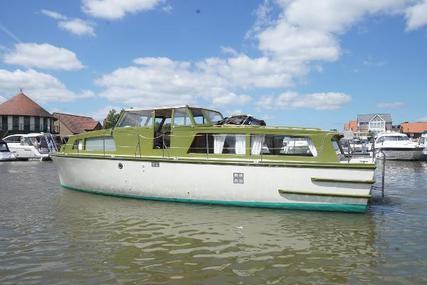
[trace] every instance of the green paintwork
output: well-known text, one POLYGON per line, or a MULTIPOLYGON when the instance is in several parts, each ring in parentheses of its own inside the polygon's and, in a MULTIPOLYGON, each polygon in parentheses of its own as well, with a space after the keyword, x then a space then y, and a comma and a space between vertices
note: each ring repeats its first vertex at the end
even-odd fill
POLYGON ((371 198, 371 195, 363 195, 351 194, 323 193, 315 192, 301 191, 285 190, 279 189, 278 192, 282 194, 286 194, 303 195, 321 196, 332 197, 336 197, 355 198, 367 198, 367 199, 371 198))
POLYGON ((321 178, 313 177, 310 179, 314 182, 324 182, 341 183, 345 183, 362 184, 373 184, 376 182, 373 180, 351 180, 339 179, 321 178))
MULTIPOLYGON (((62 146, 60 152, 56 155, 72 157, 101 157, 107 159, 115 158, 120 159, 151 160, 149 159, 173 161, 177 159, 181 162, 202 163, 233 163, 251 165, 257 164, 274 166, 315 167, 344 168, 375 169, 375 164, 360 164, 340 163, 337 157, 331 141, 339 136, 337 132, 325 131, 318 129, 287 127, 268 127, 245 125, 229 125, 215 126, 211 124, 197 125, 191 116, 192 126, 171 126, 171 143, 169 149, 153 149, 154 126, 144 127, 129 127, 95 131, 72 136, 66 144, 62 146), (250 155, 250 136, 257 135, 265 134, 276 135, 302 136, 310 138, 318 151, 317 157, 310 156, 286 155, 250 155), (207 154, 187 153, 195 136, 200 133, 207 134, 246 134, 246 155, 226 154, 207 154), (84 140, 91 137, 107 137, 115 139, 116 151, 86 151, 73 148, 73 144, 78 140, 84 140)), ((191 114, 188 108, 186 113, 191 114)))
POLYGON ((200 204, 235 206, 250 207, 262 208, 283 209, 309 210, 318 211, 348 212, 362 213, 366 211, 367 205, 361 204, 338 204, 330 203, 326 204, 320 203, 287 203, 265 202, 256 202, 234 201, 206 200, 200 200, 176 198, 150 197, 136 195, 113 193, 107 193, 99 191, 86 189, 81 189, 62 184, 64 188, 77 191, 109 196, 138 199, 171 202, 176 202, 200 204))

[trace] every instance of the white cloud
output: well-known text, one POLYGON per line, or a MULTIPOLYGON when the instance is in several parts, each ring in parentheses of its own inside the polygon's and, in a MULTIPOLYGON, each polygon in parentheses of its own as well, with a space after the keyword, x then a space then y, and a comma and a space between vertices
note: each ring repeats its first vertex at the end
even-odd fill
POLYGON ((147 105, 192 103, 201 98, 212 101, 214 105, 237 104, 243 104, 249 102, 250 96, 238 94, 242 90, 252 89, 260 87, 265 88, 283 87, 291 85, 292 75, 306 72, 301 67, 272 61, 265 57, 257 58, 251 58, 245 55, 239 55, 225 59, 210 58, 194 63, 182 61, 174 61, 168 58, 154 58, 150 57, 134 59, 134 65, 117 69, 110 73, 102 76, 95 82, 106 89, 100 95, 117 102, 123 101, 128 104, 147 105))
MULTIPOLYGON (((259 54, 255 57, 247 55, 229 47, 220 47, 224 57, 209 57, 196 62, 176 61, 169 58, 136 58, 132 65, 114 70, 110 73, 102 76, 95 82, 105 89, 100 94, 113 101, 131 104, 157 105, 162 104, 189 103, 202 99, 207 100, 214 105, 230 105, 250 102, 250 90, 265 89, 279 93, 285 88, 294 87, 297 82, 312 70, 322 71, 322 63, 337 61, 343 52, 340 43, 340 36, 364 17, 381 14, 391 15, 400 14, 413 2, 409 0, 358 0, 325 0, 321 1, 301 0, 275 0, 264 0, 256 11, 257 20, 245 37, 256 40, 259 54)), ((330 110, 339 108, 351 100, 350 95, 334 92, 322 92, 303 95, 285 92, 275 97, 267 96, 258 101, 269 108, 308 108, 318 110, 330 110)), ((111 18, 121 18, 128 12, 135 11, 118 8, 113 12, 106 6, 104 16, 111 18)), ((88 7, 88 3, 119 5, 114 1, 86 0, 84 5, 88 7)), ((365 60, 364 65, 381 66, 387 63, 365 60)), ((153 1, 151 9, 161 1, 153 1)))
POLYGON ((397 102, 397 101, 395 102, 381 102, 377 104, 378 109, 379 108, 386 109, 398 109, 403 107, 406 105, 402 102, 397 102))
POLYGON ((43 14, 58 21, 57 25, 61 29, 65 30, 73 34, 80 36, 88 35, 89 36, 95 36, 94 24, 88 21, 83 20, 78 18, 70 18, 59 13, 54 11, 42 9, 41 12, 43 14))
POLYGON ((341 108, 345 104, 349 103, 351 100, 351 96, 343 93, 328 92, 324 93, 313 93, 309 94, 301 95, 295 92, 286 92, 276 96, 263 96, 257 103, 258 107, 262 109, 287 109, 304 108, 318 110, 332 110, 341 108))
POLYGON ((0 96, 0 103, 7 101, 6 100, 6 98, 2 96, 0 96))
POLYGON ((164 2, 163 0, 83 0, 82 9, 85 13, 91 16, 99 18, 103 18, 112 20, 119 19, 123 17, 128 13, 135 13, 143 11, 152 10, 160 4, 164 2))
POLYGON ((406 9, 405 14, 407 21, 407 30, 414 30, 426 25, 427 25, 427 0, 425 0, 413 6, 406 9))
POLYGON ((43 9, 42 8, 41 13, 53 19, 58 20, 66 20, 67 18, 67 17, 57 12, 49 10, 43 9))
POLYGON ((89 116, 102 123, 102 122, 107 116, 110 110, 114 109, 116 112, 120 112, 121 108, 117 106, 109 105, 110 106, 106 106, 100 109, 98 109, 92 112, 87 116, 89 116))
POLYGON ((222 105, 242 105, 247 103, 251 101, 251 97, 246 95, 238 95, 234 93, 230 92, 230 93, 217 96, 212 99, 213 104, 217 106, 222 105))
POLYGON ((71 101, 80 98, 86 98, 89 96, 94 96, 93 92, 84 89, 81 93, 76 93, 67 89, 65 85, 56 78, 51 75, 30 69, 25 71, 18 69, 14 71, 11 71, 0 69, 0 92, 4 94, 15 94, 17 89, 22 88, 26 94, 38 101, 42 102, 63 101, 71 101))
POLYGON ((86 35, 95 36, 95 32, 93 27, 92 24, 86 21, 79 19, 72 19, 70 20, 62 21, 58 22, 58 27, 59 27, 76 35, 86 35))
POLYGON ((21 65, 27 67, 34 67, 47 69, 70 70, 80 69, 84 67, 82 63, 79 61, 74 52, 67 49, 54 46, 46 43, 42 44, 30 43, 21 43, 15 45, 15 50, 4 55, 4 63, 10 64, 21 65))
MULTIPOLYGON (((350 0, 325 0, 321 1, 303 0, 278 0, 279 5, 282 9, 282 12, 274 23, 268 25, 264 28, 257 28, 258 32, 253 36, 259 40, 259 47, 261 51, 280 59, 303 61, 307 63, 311 61, 334 61, 338 59, 341 53, 341 48, 339 44, 338 36, 342 33, 349 27, 366 15, 377 13, 394 13, 403 7, 405 0, 379 0, 375 1, 365 0, 356 1, 350 0)), ((263 20, 265 17, 265 13, 260 13, 263 20)))

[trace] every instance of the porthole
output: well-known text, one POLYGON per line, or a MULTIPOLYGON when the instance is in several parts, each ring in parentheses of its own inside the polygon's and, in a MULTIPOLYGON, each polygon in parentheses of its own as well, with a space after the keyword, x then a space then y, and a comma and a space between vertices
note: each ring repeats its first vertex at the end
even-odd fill
POLYGON ((121 163, 119 163, 118 166, 119 169, 123 169, 123 164, 121 163))

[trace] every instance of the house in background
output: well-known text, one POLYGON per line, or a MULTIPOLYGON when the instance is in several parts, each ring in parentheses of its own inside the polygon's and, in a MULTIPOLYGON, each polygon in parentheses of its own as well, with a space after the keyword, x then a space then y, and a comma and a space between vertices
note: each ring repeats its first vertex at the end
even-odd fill
POLYGON ((354 133, 356 133, 358 130, 357 120, 352 120, 344 124, 344 131, 350 131, 354 133))
POLYGON ((67 137, 71 135, 79 134, 87 131, 91 131, 98 130, 102 128, 101 124, 97 121, 90 117, 70 114, 54 112, 53 115, 56 119, 54 127, 56 133, 57 133, 62 137, 67 137))
POLYGON ((20 133, 25 134, 33 132, 53 132, 53 123, 55 119, 52 115, 22 92, 21 92, 1 104, 0 105, 0 138, 12 134, 20 133))
POLYGON ((362 135, 367 135, 370 133, 379 133, 392 130, 392 118, 390 114, 375 113, 373 114, 360 114, 357 116, 357 120, 358 132, 362 135))
POLYGON ((403 133, 407 134, 409 137, 414 138, 419 138, 422 134, 423 133, 427 131, 427 122, 405 122, 400 124, 400 131, 403 133))

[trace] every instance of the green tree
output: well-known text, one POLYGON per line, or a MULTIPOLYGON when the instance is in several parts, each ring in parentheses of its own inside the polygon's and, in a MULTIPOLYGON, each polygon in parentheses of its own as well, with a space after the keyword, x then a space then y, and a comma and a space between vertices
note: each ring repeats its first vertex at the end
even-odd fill
POLYGON ((106 129, 110 129, 110 128, 114 127, 118 120, 120 116, 120 112, 118 112, 114 109, 113 109, 111 110, 110 110, 106 118, 104 119, 103 124, 103 128, 106 129))

